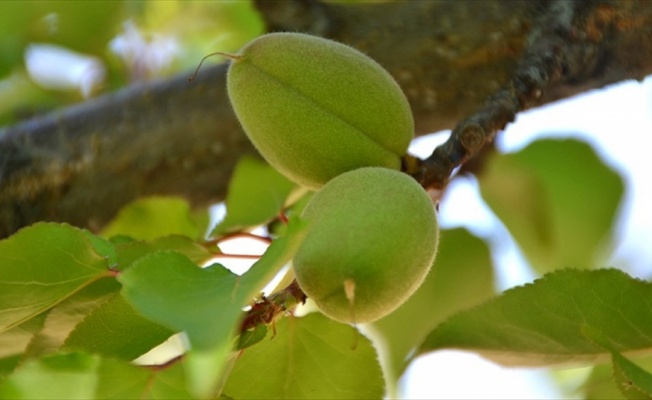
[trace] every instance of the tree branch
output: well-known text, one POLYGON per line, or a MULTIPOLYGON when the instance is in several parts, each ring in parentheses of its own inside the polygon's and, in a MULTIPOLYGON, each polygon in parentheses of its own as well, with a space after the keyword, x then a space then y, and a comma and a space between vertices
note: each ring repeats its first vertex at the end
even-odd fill
MULTIPOLYGON (((313 0, 259 1, 255 2, 270 30, 297 30, 329 37, 357 47, 381 63, 398 81, 412 105, 418 135, 457 126, 450 140, 422 165, 422 179, 426 186, 443 187, 454 169, 478 151, 520 111, 626 79, 641 79, 652 72, 652 2, 615 0, 574 2, 551 0, 544 2, 506 0, 480 1, 415 1, 353 4, 321 3, 313 0)), ((165 194, 186 196, 196 207, 223 199, 230 174, 240 155, 253 152, 231 110, 225 90, 225 64, 201 70, 194 83, 187 82, 188 72, 169 80, 137 85, 0 130, 0 237, 11 234, 19 228, 41 220, 64 221, 98 230, 127 202, 144 195, 165 194)))
POLYGON ((640 48, 652 49, 652 7, 646 7, 640 2, 623 2, 618 7, 605 1, 597 5, 589 2, 571 2, 563 0, 551 2, 536 24, 537 28, 530 34, 530 42, 507 85, 491 96, 482 108, 459 123, 455 128, 446 143, 438 147, 428 159, 424 161, 418 174, 424 186, 441 189, 446 185, 454 169, 482 150, 487 143, 492 141, 497 132, 515 119, 517 113, 544 103, 565 93, 576 93, 594 85, 599 86, 633 77, 641 79, 652 71, 650 66, 640 62, 640 48))

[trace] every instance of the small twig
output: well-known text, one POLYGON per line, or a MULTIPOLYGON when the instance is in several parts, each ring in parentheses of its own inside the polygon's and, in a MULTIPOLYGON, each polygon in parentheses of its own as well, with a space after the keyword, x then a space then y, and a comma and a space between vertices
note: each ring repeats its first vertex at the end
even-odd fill
POLYGON ((267 297, 263 297, 252 305, 250 310, 246 312, 246 314, 240 326, 240 333, 252 329, 261 324, 271 325, 279 316, 293 309, 300 304, 305 304, 307 297, 300 288, 295 279, 287 287, 267 297))
POLYGON ((151 370, 158 371, 163 370, 183 360, 185 355, 181 354, 161 364, 151 365, 144 365, 143 367, 151 370))
POLYGON ((212 238, 203 242, 203 246, 208 248, 216 246, 219 246, 219 243, 229 240, 240 238, 254 239, 269 245, 272 241, 272 239, 266 236, 257 235, 252 233, 246 232, 236 232, 228 234, 216 238, 212 238))
POLYGON ((538 22, 538 29, 533 30, 533 35, 527 51, 507 85, 490 97, 482 108, 459 123, 445 143, 435 149, 431 156, 421 162, 418 169, 411 174, 427 188, 444 189, 455 169, 480 152, 485 145, 492 142, 497 132, 505 128, 507 124, 514 121, 517 113, 540 104, 548 87, 563 80, 569 81, 579 74, 585 74, 597 65, 598 52, 596 49, 599 43, 593 36, 582 31, 583 27, 581 22, 584 2, 551 1, 548 11, 538 22))
POLYGON ((244 259, 257 260, 261 258, 262 255, 250 254, 239 254, 225 253, 215 254, 216 259, 217 258, 225 258, 244 259))

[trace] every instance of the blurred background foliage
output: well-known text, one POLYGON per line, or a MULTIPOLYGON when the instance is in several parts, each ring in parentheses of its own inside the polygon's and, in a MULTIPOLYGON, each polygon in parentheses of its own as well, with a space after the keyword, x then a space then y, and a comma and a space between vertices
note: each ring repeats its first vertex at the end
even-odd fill
MULTIPOLYGON (((83 2, 63 1, 0 1, 0 125, 8 125, 39 113, 80 101, 136 82, 166 77, 182 71, 195 68, 203 56, 216 51, 234 52, 250 39, 263 33, 263 24, 250 1, 195 1, 191 0, 145 1, 124 0, 83 2)), ((220 62, 217 57, 211 62, 220 62)))

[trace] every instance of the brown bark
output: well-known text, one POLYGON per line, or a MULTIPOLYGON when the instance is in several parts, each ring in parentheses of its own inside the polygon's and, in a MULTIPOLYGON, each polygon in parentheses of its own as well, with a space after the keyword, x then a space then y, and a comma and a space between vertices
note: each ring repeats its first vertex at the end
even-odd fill
MULTIPOLYGON (((393 3, 323 3, 312 0, 255 1, 270 30, 302 31, 329 37, 357 47, 381 63, 396 78, 411 102, 418 135, 443 129, 455 128, 450 140, 414 171, 426 186, 443 187, 453 169, 481 150, 519 111, 627 79, 641 79, 652 72, 652 2, 619 0, 573 2, 566 0, 532 1, 501 0, 467 1, 404 1, 393 3)), ((188 83, 186 73, 166 81, 142 84, 0 130, 0 238, 38 220, 64 221, 94 229, 102 227, 122 205, 140 196, 156 194, 183 195, 198 207, 223 198, 233 165, 241 155, 253 152, 231 111, 225 91, 225 65, 202 69, 194 82, 188 83)))

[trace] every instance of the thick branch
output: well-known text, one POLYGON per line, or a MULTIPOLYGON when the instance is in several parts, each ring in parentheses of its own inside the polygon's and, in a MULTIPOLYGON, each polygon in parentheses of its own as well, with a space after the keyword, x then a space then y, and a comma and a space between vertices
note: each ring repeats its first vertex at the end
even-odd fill
POLYGON ((529 44, 507 84, 489 98, 481 109, 463 120, 455 128, 446 143, 436 149, 422 165, 423 169, 419 174, 425 187, 444 188, 453 170, 481 151, 486 143, 491 142, 498 131, 514 120, 517 113, 557 98, 565 93, 576 93, 599 81, 599 86, 633 77, 641 79, 652 71, 651 66, 641 62, 642 58, 648 57, 652 49, 652 8, 641 2, 600 2, 598 5, 588 2, 551 1, 540 17, 530 37, 529 44), (641 56, 640 49, 645 48, 648 56, 641 56))
MULTIPOLYGON (((396 3, 358 4, 320 3, 312 0, 260 1, 256 2, 271 30, 298 30, 326 36, 356 46, 383 64, 398 79, 413 108, 418 134, 454 127, 461 121, 444 156, 431 158, 426 181, 435 186, 443 186, 452 169, 477 151, 475 143, 461 149, 463 127, 472 122, 481 128, 482 144, 491 139, 518 111, 625 79, 639 79, 652 73, 652 2, 615 0, 602 2, 587 0, 573 3, 572 13, 564 12, 563 1, 408 1, 396 3), (532 72, 547 74, 539 80, 532 72)), ((171 194, 184 196, 197 206, 222 199, 233 165, 242 154, 253 151, 232 114, 225 91, 225 65, 203 69, 193 83, 187 82, 187 73, 167 81, 134 86, 0 131, 0 238, 38 220, 64 221, 97 229, 105 224, 123 204, 141 195, 171 194)))
POLYGON ((159 194, 185 195, 196 204, 205 204, 222 199, 233 167, 240 156, 253 150, 232 113, 225 91, 225 64, 203 71, 194 82, 188 82, 188 75, 178 77, 173 80, 136 86, 11 127, 0 133, 0 237, 9 234, 21 227, 40 220, 57 220, 95 229, 100 228, 126 203, 140 196, 159 194))

